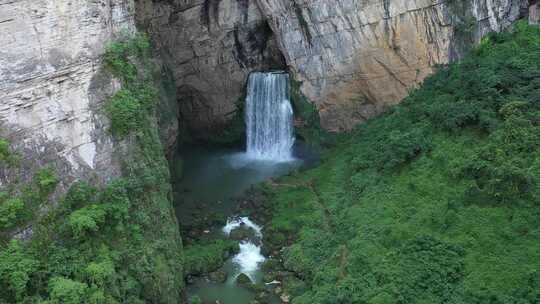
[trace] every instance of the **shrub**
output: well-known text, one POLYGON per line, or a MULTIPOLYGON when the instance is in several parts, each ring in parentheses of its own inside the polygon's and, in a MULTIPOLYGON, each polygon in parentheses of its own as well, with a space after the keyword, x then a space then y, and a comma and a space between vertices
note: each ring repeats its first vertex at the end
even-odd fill
POLYGON ((429 236, 420 236, 409 242, 394 256, 393 265, 389 258, 389 265, 390 269, 388 273, 390 279, 394 281, 394 285, 399 289, 399 298, 405 299, 406 303, 418 303, 419 299, 434 298, 442 299, 449 298, 464 276, 464 261, 465 252, 462 247, 437 240, 429 236))
POLYGON ((112 133, 120 137, 127 135, 128 133, 140 130, 146 122, 146 116, 150 114, 150 110, 153 102, 156 97, 156 91, 149 86, 143 85, 133 88, 126 88, 119 91, 111 98, 106 106, 106 111, 111 123, 112 133))
POLYGON ((73 210, 78 209, 92 202, 94 202, 97 191, 95 187, 91 186, 85 182, 77 182, 72 185, 68 191, 63 201, 64 207, 69 210, 73 210))
POLYGON ((185 275, 194 275, 208 273, 219 269, 223 263, 226 255, 233 251, 237 250, 237 243, 227 240, 217 240, 210 243, 204 244, 199 244, 185 247, 184 252, 184 257, 185 275))
POLYGON ((85 269, 85 273, 88 279, 88 281, 99 286, 103 286, 106 282, 112 278, 115 273, 114 263, 109 259, 105 259, 100 262, 91 262, 85 269))
POLYGON ((147 58, 150 50, 150 42, 146 34, 138 33, 131 37, 127 37, 121 41, 115 42, 109 45, 104 56, 104 60, 106 67, 108 67, 114 75, 121 78, 126 83, 130 83, 137 80, 138 72, 137 68, 133 61, 138 58, 147 58))
POLYGON ((422 152, 429 150, 430 145, 428 137, 424 130, 424 126, 417 124, 407 130, 397 129, 390 130, 386 133, 382 133, 380 137, 374 138, 368 138, 369 142, 365 146, 361 147, 363 153, 359 156, 353 159, 353 163, 357 169, 375 168, 379 170, 388 169, 394 169, 416 158, 422 152))
POLYGON ((58 183, 58 179, 55 174, 53 170, 49 168, 45 168, 37 171, 35 176, 34 181, 38 189, 39 193, 41 199, 44 200, 54 191, 58 183))
POLYGON ((20 301, 26 293, 27 286, 31 276, 37 269, 38 265, 38 261, 27 252, 27 248, 25 248, 17 241, 11 241, 8 246, 0 251, 0 299, 11 298, 20 301))
POLYGON ((9 142, 7 140, 0 138, 0 164, 4 163, 8 165, 9 166, 15 165, 16 164, 18 160, 17 156, 13 154, 10 150, 9 142))
POLYGON ((504 120, 500 127, 490 135, 488 143, 478 149, 475 155, 470 158, 463 168, 464 176, 475 179, 475 183, 468 193, 470 198, 476 200, 484 198, 497 202, 507 202, 526 197, 531 198, 537 182, 532 168, 540 146, 540 126, 536 126, 527 116, 531 115, 532 110, 526 110, 529 104, 522 102, 510 102, 501 107, 500 114, 504 120))
POLYGON ((50 299, 49 303, 54 304, 76 304, 87 303, 86 297, 88 290, 87 284, 71 280, 66 278, 60 277, 56 277, 49 280, 49 289, 50 299))
POLYGON ((9 229, 14 227, 22 221, 24 220, 24 215, 26 215, 24 202, 19 198, 10 198, 4 201, 0 201, 0 230, 9 229))
POLYGON ((95 205, 91 205, 73 212, 69 217, 69 225, 71 229, 74 236, 79 239, 83 239, 85 237, 90 233, 98 231, 100 227, 104 222, 106 213, 101 206, 95 205))

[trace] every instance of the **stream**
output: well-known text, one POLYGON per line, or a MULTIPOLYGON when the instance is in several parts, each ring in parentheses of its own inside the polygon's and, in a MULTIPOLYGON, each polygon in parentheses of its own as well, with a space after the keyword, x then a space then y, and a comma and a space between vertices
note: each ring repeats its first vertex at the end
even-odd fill
MULTIPOLYGON (((301 142, 296 142, 294 150, 294 157, 283 161, 275 161, 253 158, 241 150, 227 149, 210 149, 199 147, 184 148, 182 157, 183 161, 182 173, 174 188, 182 190, 176 193, 175 202, 176 214, 182 226, 191 226, 200 225, 201 214, 215 214, 220 218, 228 219, 224 225, 216 224, 209 218, 208 225, 205 229, 205 233, 213 238, 228 238, 231 233, 237 229, 248 229, 252 231, 253 238, 239 241, 240 252, 229 258, 221 270, 227 274, 227 280, 223 283, 213 282, 205 277, 196 277, 187 287, 188 298, 197 295, 204 303, 239 304, 249 304, 256 296, 255 292, 237 284, 236 279, 241 273, 245 274, 255 283, 270 283, 262 281, 264 274, 260 267, 266 258, 261 252, 262 240, 262 226, 243 214, 239 207, 239 198, 252 186, 274 177, 282 176, 294 170, 312 166, 318 161, 318 156, 301 142)), ((272 299, 271 303, 281 303, 277 296, 272 299)))
MULTIPOLYGON (((294 113, 289 97, 289 75, 284 72, 255 72, 250 75, 248 82, 245 112, 246 134, 246 151, 229 149, 182 148, 182 161, 174 165, 175 210, 184 236, 190 241, 202 236, 212 239, 227 238, 238 240, 239 252, 227 260, 219 273, 226 276, 225 280, 211 280, 205 276, 189 279, 187 289, 188 298, 197 296, 203 303, 222 304, 249 304, 258 296, 254 291, 245 287, 254 284, 271 288, 273 283, 263 281, 264 275, 260 265, 267 259, 261 252, 263 237, 262 223, 256 223, 261 206, 257 205, 254 210, 241 210, 247 208, 239 205, 240 198, 251 186, 274 177, 281 176, 304 166, 309 166, 317 161, 317 156, 303 143, 294 138, 294 113), (233 238, 232 234, 237 232, 242 233, 240 237, 233 238), (220 225, 220 219, 228 219, 220 225), (253 218, 248 217, 245 213, 251 214, 253 218)), ((280 298, 269 292, 270 297, 265 297, 265 303, 281 303, 280 298)))

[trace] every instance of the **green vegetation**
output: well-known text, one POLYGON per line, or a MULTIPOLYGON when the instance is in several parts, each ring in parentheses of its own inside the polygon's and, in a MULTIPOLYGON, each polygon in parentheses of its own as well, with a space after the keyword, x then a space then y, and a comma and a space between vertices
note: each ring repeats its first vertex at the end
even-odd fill
POLYGON ((137 34, 132 38, 125 41, 112 43, 107 49, 104 59, 105 65, 112 73, 123 81, 123 88, 111 97, 106 107, 107 114, 111 121, 111 128, 113 133, 120 138, 131 132, 142 131, 148 124, 146 117, 151 115, 154 109, 157 98, 157 92, 153 83, 151 83, 152 79, 151 71, 152 67, 149 61, 150 51, 150 44, 148 38, 143 34, 137 34), (137 67, 142 65, 142 69, 137 67))
POLYGON ((295 115, 296 122, 295 130, 296 136, 303 140, 314 147, 328 146, 334 143, 334 138, 325 130, 321 127, 319 114, 316 106, 307 99, 302 93, 300 89, 301 83, 297 82, 291 77, 289 90, 289 94, 295 115))
MULTIPOLYGON (((112 44, 105 55, 105 62, 110 71, 122 81, 122 89, 109 100, 106 111, 111 121, 111 130, 117 139, 125 142, 118 146, 115 152, 122 161, 122 178, 99 188, 81 182, 73 184, 66 195, 50 203, 50 195, 55 189, 58 181, 52 171, 47 169, 38 171, 29 185, 18 185, 0 192, 0 242, 0 269, 0 303, 88 303, 180 303, 183 280, 181 241, 170 198, 169 172, 157 131, 156 112, 158 79, 150 59, 150 44, 145 35, 137 35, 112 44), (32 236, 31 240, 5 242, 31 220, 32 236)), ((7 150, 0 141, 1 159, 7 150)))
POLYGON ((7 241, 10 235, 31 222, 35 217, 37 212, 47 203, 49 195, 54 191, 58 181, 52 170, 45 168, 36 172, 32 181, 28 184, 22 186, 18 189, 13 188, 0 191, 0 244, 7 241))
POLYGON ((107 48, 104 58, 105 65, 113 74, 121 79, 124 83, 124 85, 130 85, 137 84, 141 79, 144 80, 150 76, 149 74, 150 70, 146 69, 150 63, 151 45, 149 40, 145 33, 136 33, 134 36, 128 35, 116 42, 111 43, 107 48), (140 65, 146 66, 141 70, 140 65))
POLYGON ((144 127, 145 117, 150 114, 153 108, 153 103, 156 99, 156 93, 152 86, 140 86, 140 87, 120 89, 110 100, 106 107, 107 114, 111 120, 111 126, 114 134, 118 136, 123 136, 133 131, 137 131, 144 127))
POLYGON ((7 140, 0 138, 0 165, 6 165, 9 167, 16 165, 18 161, 18 157, 10 150, 9 142, 7 140))
POLYGON ((519 22, 511 31, 489 36, 461 62, 442 68, 401 104, 356 129, 349 137, 327 152, 320 167, 290 176, 264 186, 273 207, 273 218, 265 233, 270 245, 276 247, 287 246, 283 255, 285 266, 306 284, 296 283, 284 287, 294 297, 291 303, 475 303, 479 304, 538 303, 540 296, 540 116, 540 30, 519 22))
POLYGON ((238 250, 238 246, 235 241, 218 239, 208 242, 210 243, 197 243, 185 248, 184 255, 184 263, 186 268, 185 271, 186 275, 199 275, 209 273, 217 270, 222 266, 225 261, 225 257, 238 250))

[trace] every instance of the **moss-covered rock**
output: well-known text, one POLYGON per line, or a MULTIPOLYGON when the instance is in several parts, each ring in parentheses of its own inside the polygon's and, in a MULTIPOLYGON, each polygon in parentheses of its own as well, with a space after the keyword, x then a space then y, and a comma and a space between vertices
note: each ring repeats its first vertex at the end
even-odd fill
POLYGON ((295 131, 297 138, 304 141, 315 148, 332 145, 333 141, 333 136, 321 127, 320 123, 320 119, 317 107, 304 96, 300 89, 301 83, 295 80, 294 77, 290 77, 289 94, 295 117, 295 131))
POLYGON ((236 242, 229 240, 215 240, 205 243, 200 243, 187 246, 184 250, 184 255, 185 275, 200 275, 205 274, 219 270, 225 261, 229 256, 231 254, 238 251, 238 245, 236 242))
POLYGON ((238 275, 236 279, 236 284, 240 285, 238 286, 248 287, 252 285, 253 285, 253 281, 250 278, 250 277, 243 273, 242 273, 238 275))

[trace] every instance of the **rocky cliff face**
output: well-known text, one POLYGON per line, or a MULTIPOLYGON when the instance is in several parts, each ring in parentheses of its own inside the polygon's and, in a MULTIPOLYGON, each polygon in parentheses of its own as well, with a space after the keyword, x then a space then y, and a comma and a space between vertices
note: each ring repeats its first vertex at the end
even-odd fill
POLYGON ((150 32, 164 60, 173 73, 177 88, 180 120, 194 137, 203 137, 214 129, 219 127, 231 117, 236 109, 235 103, 243 96, 246 79, 250 72, 255 70, 284 69, 285 65, 272 31, 255 2, 251 0, 175 0, 165 1, 139 0, 137 4, 138 19, 141 25, 150 32))
MULTIPOLYGON (((193 134, 201 136, 219 127, 232 116, 237 101, 241 101, 248 73, 257 70, 288 68, 302 84, 301 90, 319 109, 323 127, 333 131, 348 130, 358 123, 381 112, 384 108, 400 101, 408 91, 433 71, 435 65, 442 64, 459 57, 465 46, 478 40, 488 32, 501 30, 529 10, 529 0, 463 0, 445 1, 423 0, 164 0, 79 0, 64 1, 27 0, 0 0, 0 100, 0 136, 9 138, 16 148, 24 152, 23 172, 30 172, 39 165, 53 164, 63 177, 105 180, 118 174, 118 167, 112 155, 112 140, 106 131, 106 120, 101 113, 102 101, 119 87, 101 68, 100 57, 107 42, 123 31, 133 31, 136 19, 139 27, 148 30, 161 56, 171 73, 178 106, 164 110, 193 134)), ((171 122, 166 133, 172 146, 178 126, 171 122)), ((538 2, 530 2, 530 19, 537 20, 538 2)), ((0 175, 2 184, 15 177, 3 169, 0 175)))
POLYGON ((532 24, 540 24, 540 1, 536 0, 535 0, 531 2, 529 10, 529 22, 532 24))
POLYGON ((445 63, 459 55, 461 45, 476 41, 488 32, 500 30, 518 18, 524 1, 498 1, 482 0, 464 1, 402 0, 345 0, 341 1, 325 0, 258 0, 260 6, 276 35, 289 67, 299 81, 303 82, 302 90, 307 97, 318 105, 323 127, 335 131, 348 130, 356 124, 381 112, 385 107, 399 102, 409 90, 431 73, 435 65, 445 63), (468 38, 472 41, 461 41, 468 38))
MULTIPOLYGON (((0 136, 8 138, 16 149, 22 152, 23 174, 30 174, 36 166, 55 166, 59 176, 68 181, 77 178, 105 180, 117 175, 119 170, 112 158, 112 140, 106 131, 106 119, 102 116, 101 103, 119 86, 101 68, 100 56, 103 52, 106 44, 122 31, 134 31, 134 6, 131 0, 90 1, 86 0, 56 1, 42 0, 0 0, 0 106, 0 136)), ((0 169, 0 182, 4 183, 15 178, 7 171, 0 169)))
POLYGON ((319 109, 323 127, 332 131, 348 130, 358 123, 377 114, 390 105, 398 103, 410 90, 432 72, 435 66, 459 57, 467 46, 477 41, 488 32, 499 31, 523 15, 528 7, 528 0, 465 0, 445 1, 423 0, 264 0, 173 0, 165 1, 139 0, 139 20, 149 29, 174 73, 177 86, 182 119, 192 131, 211 129, 226 121, 235 108, 234 104, 242 95, 248 74, 255 70, 287 67, 302 84, 301 90, 319 109))

